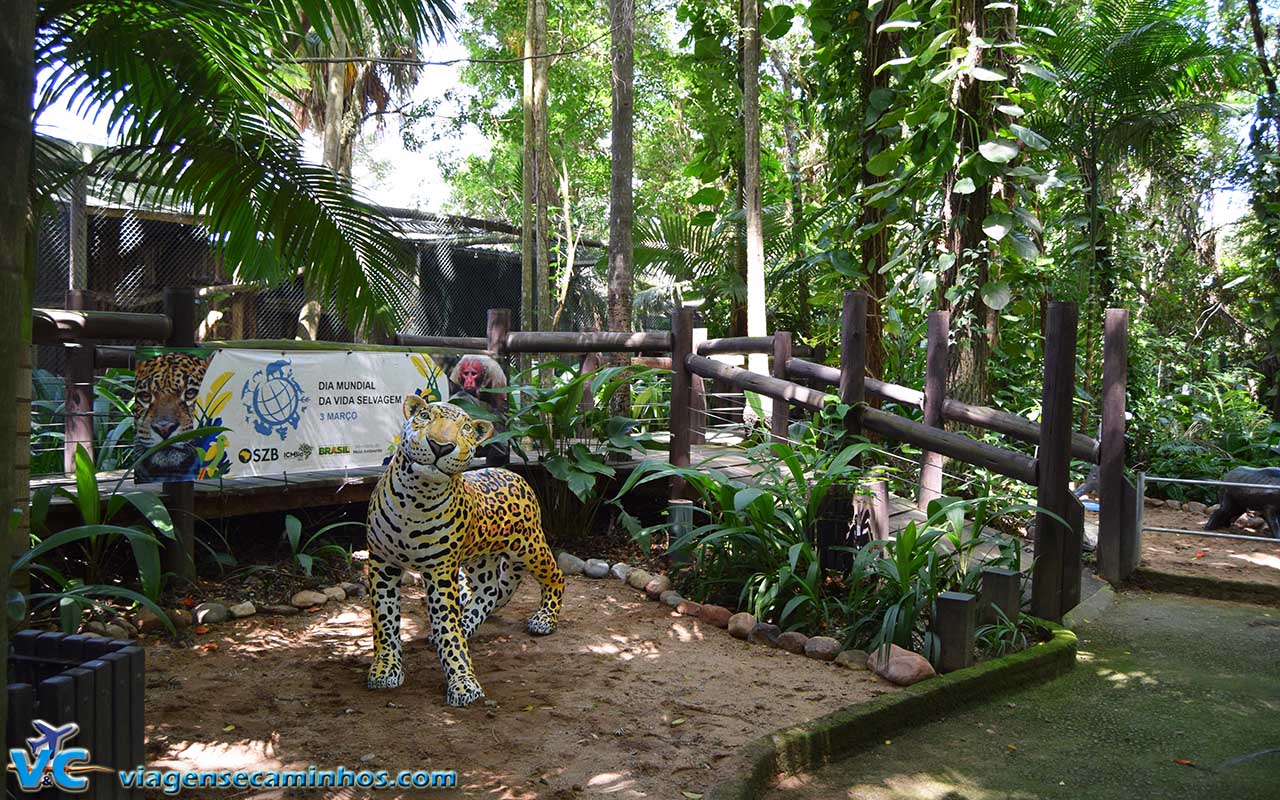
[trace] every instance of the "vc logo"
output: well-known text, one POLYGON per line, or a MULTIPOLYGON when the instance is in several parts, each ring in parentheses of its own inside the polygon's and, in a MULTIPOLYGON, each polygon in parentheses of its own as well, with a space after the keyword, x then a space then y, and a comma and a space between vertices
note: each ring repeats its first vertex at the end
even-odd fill
POLYGON ((33 725, 40 736, 25 739, 30 753, 20 748, 10 749, 8 770, 13 773, 22 792, 33 792, 52 787, 68 792, 85 792, 88 787, 88 778, 77 774, 91 771, 114 772, 110 768, 94 766, 89 763, 90 755, 88 749, 80 747, 67 747, 65 743, 79 732, 79 725, 73 722, 57 727, 42 720, 34 720, 33 725))

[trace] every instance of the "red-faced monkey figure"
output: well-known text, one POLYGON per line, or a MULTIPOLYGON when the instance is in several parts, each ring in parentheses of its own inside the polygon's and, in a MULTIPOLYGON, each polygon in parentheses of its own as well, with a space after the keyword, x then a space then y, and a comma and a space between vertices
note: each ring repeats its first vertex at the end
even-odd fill
POLYGON ((455 365, 449 377, 452 382, 471 395, 479 397, 482 389, 507 387, 507 379, 500 365, 490 357, 478 355, 465 355, 455 365))

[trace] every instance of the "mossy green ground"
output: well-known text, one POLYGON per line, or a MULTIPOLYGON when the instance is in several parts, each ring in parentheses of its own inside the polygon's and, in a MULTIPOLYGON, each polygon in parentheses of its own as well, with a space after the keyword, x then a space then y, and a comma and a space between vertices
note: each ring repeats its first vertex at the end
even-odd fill
POLYGON ((813 774, 789 778, 770 797, 780 800, 811 800, 846 797, 861 800, 974 800, 1060 798, 1099 800, 1187 799, 1274 800, 1280 797, 1280 751, 1229 766, 1231 760, 1268 749, 1280 749, 1280 611, 1274 608, 1167 595, 1124 593, 1097 620, 1079 626, 1080 652, 1076 669, 1050 683, 1021 690, 909 732, 813 774))

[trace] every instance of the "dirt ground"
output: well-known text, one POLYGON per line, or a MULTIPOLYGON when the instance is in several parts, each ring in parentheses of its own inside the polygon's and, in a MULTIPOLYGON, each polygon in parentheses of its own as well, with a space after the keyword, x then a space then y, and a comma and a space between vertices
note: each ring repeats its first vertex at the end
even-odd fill
MULTIPOLYGON (((1280 539, 1272 543, 1145 531, 1142 535, 1142 565, 1160 571, 1184 575, 1210 577, 1227 580, 1252 582, 1280 586, 1280 539)), ((1144 526, 1200 530, 1207 519, 1206 515, 1167 508, 1148 508, 1144 511, 1144 526)), ((1234 527, 1230 532, 1260 535, 1234 527)))
MULTIPOLYGON (((721 776, 723 760, 737 746, 768 731, 897 689, 873 676, 733 639, 724 631, 676 614, 613 579, 570 578, 561 626, 553 636, 535 639, 524 632, 524 620, 537 606, 537 586, 528 580, 509 605, 484 624, 471 646, 480 681, 497 707, 447 708, 436 654, 422 642, 426 626, 420 589, 407 588, 405 625, 407 681, 399 690, 372 693, 363 686, 373 647, 364 601, 330 603, 317 612, 288 617, 259 616, 214 627, 191 648, 178 649, 159 643, 147 647, 148 765, 164 768, 237 769, 288 768, 455 769, 460 789, 409 793, 415 796, 510 798, 681 798, 702 791, 721 776)), ((282 796, 259 791, 237 797, 282 796)), ((383 790, 378 798, 398 797, 394 790, 383 790)), ((291 790, 287 796, 319 796, 291 790)))

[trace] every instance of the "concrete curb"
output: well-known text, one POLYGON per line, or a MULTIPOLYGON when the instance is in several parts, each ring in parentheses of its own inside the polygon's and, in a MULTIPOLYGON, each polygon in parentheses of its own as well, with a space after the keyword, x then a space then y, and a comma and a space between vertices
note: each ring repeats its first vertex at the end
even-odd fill
POLYGON ((1243 602, 1280 607, 1280 586, 1246 581, 1230 581, 1204 576, 1188 576, 1140 567, 1128 579, 1127 584, 1150 591, 1182 594, 1221 600, 1243 602))
POLYGON ((1052 635, 1051 640, 1023 651, 907 687, 901 692, 882 696, 867 703, 847 707, 813 720, 773 732, 743 745, 721 769, 732 776, 710 787, 705 800, 752 800, 761 796, 780 773, 794 773, 821 766, 859 749, 878 743, 905 729, 939 717, 946 712, 1014 689, 1054 678, 1075 666, 1077 639, 1072 631, 1043 620, 1038 623, 1052 635))
POLYGON ((1112 605, 1115 599, 1115 589, 1108 584, 1100 587, 1091 595, 1064 616, 1063 625, 1070 629, 1075 629, 1083 623, 1096 618, 1112 605))

